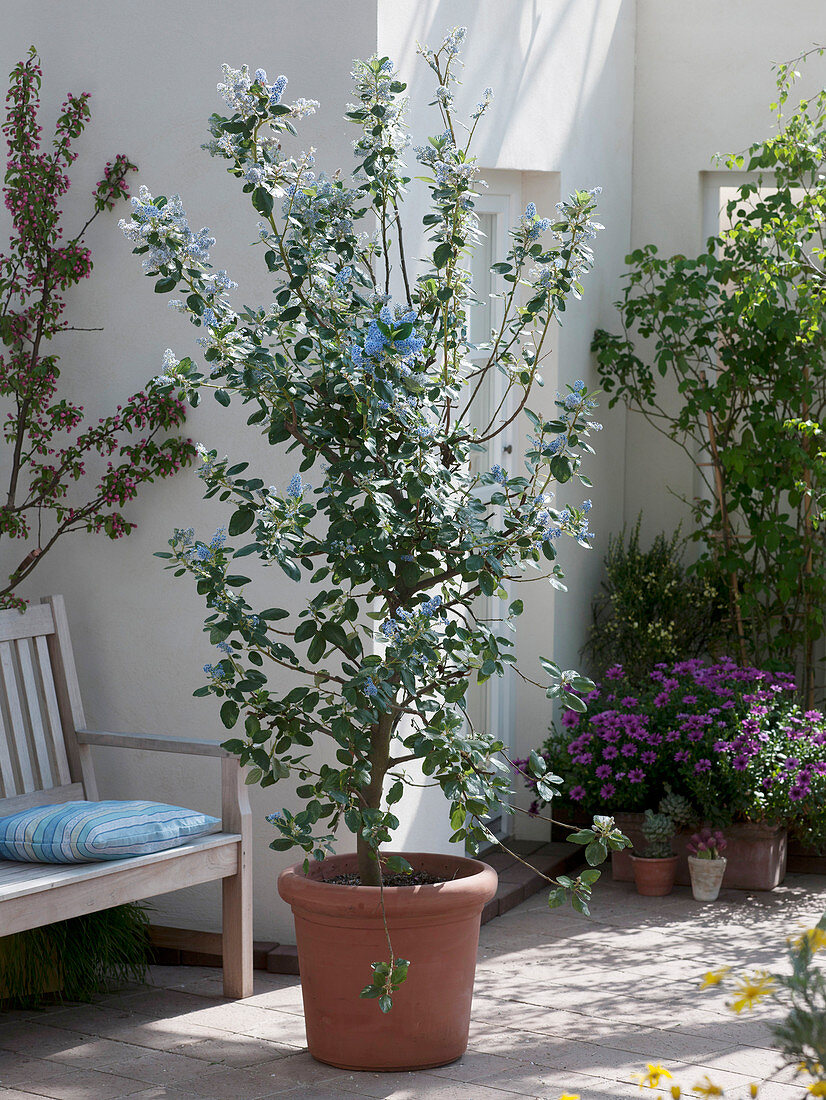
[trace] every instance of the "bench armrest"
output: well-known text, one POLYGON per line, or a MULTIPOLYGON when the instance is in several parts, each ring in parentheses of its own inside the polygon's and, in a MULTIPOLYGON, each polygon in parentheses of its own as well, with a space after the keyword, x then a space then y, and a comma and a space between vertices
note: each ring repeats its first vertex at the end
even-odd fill
POLYGON ((180 738, 172 738, 167 735, 94 731, 79 728, 76 732, 78 742, 82 744, 111 746, 116 747, 224 758, 230 755, 218 742, 180 738))
POLYGON ((237 758, 221 747, 220 743, 203 740, 178 739, 156 734, 117 733, 77 729, 76 734, 79 744, 98 745, 206 756, 221 759, 222 823, 224 831, 242 834, 243 844, 247 850, 251 840, 251 815, 247 786, 244 781, 244 773, 237 758))

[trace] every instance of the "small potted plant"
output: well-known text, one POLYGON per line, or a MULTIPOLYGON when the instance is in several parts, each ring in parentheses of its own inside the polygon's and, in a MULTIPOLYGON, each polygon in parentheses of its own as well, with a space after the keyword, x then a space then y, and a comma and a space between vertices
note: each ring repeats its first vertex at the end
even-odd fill
POLYGON ((721 853, 728 845, 721 830, 714 830, 709 827, 703 827, 700 831, 693 834, 687 844, 688 862, 693 898, 699 901, 713 901, 717 899, 726 868, 726 859, 721 853))
POLYGON ((675 824, 668 814, 654 812, 647 808, 642 825, 642 831, 646 843, 642 853, 631 856, 635 881, 638 893, 643 896, 665 896, 673 890, 678 856, 672 850, 672 839, 675 833, 675 824))

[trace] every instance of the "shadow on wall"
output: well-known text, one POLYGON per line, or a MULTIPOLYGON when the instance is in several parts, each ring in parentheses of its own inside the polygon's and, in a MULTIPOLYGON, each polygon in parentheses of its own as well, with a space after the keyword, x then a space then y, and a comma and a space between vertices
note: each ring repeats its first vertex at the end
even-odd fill
POLYGON ((494 85, 495 101, 484 133, 479 135, 478 161, 499 167, 558 169, 574 137, 586 123, 590 100, 599 96, 601 78, 618 29, 622 4, 597 0, 556 0, 550 3, 519 4, 516 17, 504 17, 501 5, 438 0, 407 8, 405 34, 392 59, 409 71, 419 42, 436 49, 449 29, 466 22, 473 28, 463 53, 465 98, 470 106, 488 85, 494 85), (536 105, 531 113, 543 115, 543 150, 524 149, 522 162, 514 165, 507 144, 510 132, 504 120, 523 114, 532 100, 536 105), (549 100, 549 89, 544 86, 543 71, 550 61, 553 65, 554 85, 566 87, 564 99, 549 100), (611 8, 614 16, 610 40, 600 50, 598 30, 603 31, 611 8), (537 165, 524 163, 544 154, 544 149, 553 149, 555 165, 537 165), (552 59, 554 44, 577 42, 577 50, 552 59), (505 63, 515 57, 522 61, 517 65, 505 63), (562 80, 557 80, 560 68, 567 71, 562 80))

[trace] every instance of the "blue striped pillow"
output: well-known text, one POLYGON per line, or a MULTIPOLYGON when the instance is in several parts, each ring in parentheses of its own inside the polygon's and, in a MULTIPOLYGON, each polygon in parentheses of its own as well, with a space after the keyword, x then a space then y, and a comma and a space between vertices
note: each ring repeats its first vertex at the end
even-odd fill
POLYGON ((34 863, 84 863, 144 855, 177 847, 190 838, 213 832, 221 822, 216 818, 184 808, 146 801, 77 801, 32 808, 0 819, 0 859, 34 863))

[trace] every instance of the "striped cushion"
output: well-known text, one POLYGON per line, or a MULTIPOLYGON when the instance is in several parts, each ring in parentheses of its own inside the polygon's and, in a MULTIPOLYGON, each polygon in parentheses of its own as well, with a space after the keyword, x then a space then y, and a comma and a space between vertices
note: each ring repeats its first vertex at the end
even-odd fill
POLYGON ((78 801, 32 808, 0 819, 0 859, 34 863, 83 863, 138 856, 177 847, 190 838, 213 832, 221 822, 216 818, 184 808, 145 801, 78 801))

